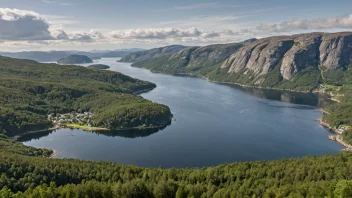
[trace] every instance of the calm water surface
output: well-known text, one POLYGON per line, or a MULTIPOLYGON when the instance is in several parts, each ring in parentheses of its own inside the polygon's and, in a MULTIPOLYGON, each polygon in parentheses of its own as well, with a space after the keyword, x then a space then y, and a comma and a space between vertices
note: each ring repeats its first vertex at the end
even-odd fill
POLYGON ((62 129, 55 131, 39 133, 34 135, 28 135, 21 138, 24 144, 37 147, 51 148, 57 151, 57 158, 74 158, 90 160, 104 160, 127 164, 135 164, 143 166, 162 167, 198 167, 216 165, 227 162, 232 162, 252 160, 268 160, 284 158, 300 157, 308 155, 323 155, 329 153, 338 153, 342 148, 339 144, 328 140, 329 131, 314 121, 322 116, 316 111, 316 107, 324 105, 327 101, 313 94, 302 94, 245 88, 217 84, 208 82, 203 79, 159 74, 152 73, 148 70, 132 67, 127 63, 117 63, 115 59, 105 58, 95 62, 109 65, 111 69, 142 80, 147 80, 156 84, 157 88, 141 95, 145 98, 169 106, 174 116, 174 120, 171 125, 162 130, 156 131, 147 131, 142 134, 134 132, 121 132, 117 134, 102 134, 80 130, 62 129), (71 133, 75 136, 67 136, 71 133))

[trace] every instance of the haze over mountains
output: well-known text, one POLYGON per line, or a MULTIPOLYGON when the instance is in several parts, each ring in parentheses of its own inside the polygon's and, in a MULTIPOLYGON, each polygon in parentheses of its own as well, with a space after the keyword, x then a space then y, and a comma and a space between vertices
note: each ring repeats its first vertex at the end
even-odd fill
POLYGON ((144 49, 138 48, 132 48, 130 49, 126 49, 108 50, 104 50, 82 51, 34 51, 12 52, 0 52, 0 55, 4 56, 13 57, 11 58, 29 59, 34 60, 40 62, 56 62, 60 59, 67 57, 70 55, 76 54, 83 55, 87 56, 93 59, 105 57, 107 58, 110 57, 121 57, 126 55, 132 52, 142 51, 144 49))

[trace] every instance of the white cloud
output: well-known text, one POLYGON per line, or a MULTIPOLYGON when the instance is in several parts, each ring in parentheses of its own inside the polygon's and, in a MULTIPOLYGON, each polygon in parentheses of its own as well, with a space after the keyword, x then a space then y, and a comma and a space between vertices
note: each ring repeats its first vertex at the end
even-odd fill
POLYGON ((88 32, 73 32, 68 34, 68 39, 74 41, 91 42, 102 39, 103 39, 107 38, 100 32, 95 30, 91 30, 88 32))
POLYGON ((44 18, 51 24, 53 25, 56 24, 61 25, 59 26, 66 25, 73 25, 81 23, 77 20, 76 20, 72 17, 67 16, 51 15, 40 15, 44 18))
MULTIPOLYGON (((44 43, 38 41, 45 41, 54 40, 63 41, 86 42, 92 42, 96 40, 103 39, 106 37, 103 34, 95 30, 91 30, 87 32, 82 31, 80 32, 68 32, 63 29, 61 24, 53 24, 49 23, 45 17, 35 12, 31 11, 15 9, 4 8, 0 8, 0 40, 7 41, 36 41, 39 43, 44 43)), ((68 18, 55 16, 50 16, 49 19, 58 19, 62 19, 64 20, 68 18)))
POLYGON ((208 31, 200 30, 194 27, 185 29, 170 27, 166 28, 157 28, 133 29, 125 30, 113 31, 109 34, 112 38, 128 40, 129 39, 137 39, 141 40, 146 39, 166 39, 189 38, 211 38, 225 36, 229 36, 240 35, 244 32, 237 32, 230 30, 216 31, 218 32, 212 31, 208 31))
POLYGON ((110 34, 113 38, 124 39, 164 39, 168 38, 187 37, 195 37, 200 36, 203 34, 196 28, 183 29, 175 28, 150 28, 146 29, 132 29, 128 30, 114 31, 110 34))
POLYGON ((331 29, 336 28, 347 29, 352 28, 352 14, 349 14, 349 15, 334 17, 327 18, 309 19, 304 20, 302 19, 287 21, 277 24, 263 24, 255 28, 257 29, 257 30, 269 32, 289 32, 299 30, 314 30, 331 29))
POLYGON ((109 34, 110 38, 109 41, 113 42, 134 43, 189 43, 214 43, 233 42, 243 37, 243 35, 249 33, 244 31, 239 32, 231 30, 213 31, 206 31, 195 28, 185 28, 187 29, 167 27, 169 28, 157 28, 135 29, 123 30, 113 31, 109 34))
POLYGON ((30 11, 14 9, 4 8, 0 8, 0 40, 49 40, 53 38, 49 30, 49 25, 47 21, 37 13, 30 11))

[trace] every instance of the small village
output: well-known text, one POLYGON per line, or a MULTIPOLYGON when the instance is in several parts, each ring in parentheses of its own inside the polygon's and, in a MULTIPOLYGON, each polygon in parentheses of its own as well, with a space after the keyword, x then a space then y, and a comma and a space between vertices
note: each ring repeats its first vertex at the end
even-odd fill
POLYGON ((55 115, 57 116, 52 115, 48 115, 48 120, 52 121, 54 125, 58 125, 75 124, 79 124, 79 125, 91 127, 92 126, 91 121, 94 115, 93 113, 87 112, 81 113, 71 112, 73 113, 59 114, 55 115))

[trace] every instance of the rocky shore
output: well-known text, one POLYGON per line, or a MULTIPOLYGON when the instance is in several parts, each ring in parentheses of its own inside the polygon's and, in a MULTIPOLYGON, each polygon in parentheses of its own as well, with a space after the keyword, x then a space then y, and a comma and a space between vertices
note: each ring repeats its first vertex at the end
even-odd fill
MULTIPOLYGON (((346 148, 342 150, 348 151, 352 151, 352 145, 347 144, 349 143, 344 142, 342 137, 339 132, 338 129, 332 127, 327 123, 325 123, 325 122, 321 120, 323 119, 320 119, 316 120, 319 124, 333 132, 337 134, 336 138, 336 141, 345 147, 346 148)), ((329 112, 323 111, 327 113, 329 112)))

